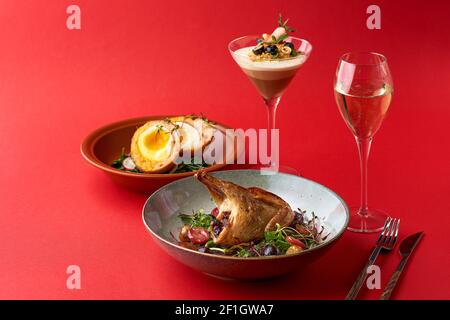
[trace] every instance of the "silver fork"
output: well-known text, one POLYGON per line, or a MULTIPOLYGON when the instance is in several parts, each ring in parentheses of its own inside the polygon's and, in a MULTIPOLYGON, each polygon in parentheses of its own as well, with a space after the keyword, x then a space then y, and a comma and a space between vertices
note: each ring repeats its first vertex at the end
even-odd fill
POLYGON ((367 274, 367 270, 370 266, 374 264, 380 252, 390 252, 394 247, 397 241, 400 223, 400 219, 393 219, 389 217, 386 220, 380 235, 376 241, 376 245, 371 254, 367 263, 359 275, 346 297, 346 300, 354 300, 358 294, 366 278, 367 274))

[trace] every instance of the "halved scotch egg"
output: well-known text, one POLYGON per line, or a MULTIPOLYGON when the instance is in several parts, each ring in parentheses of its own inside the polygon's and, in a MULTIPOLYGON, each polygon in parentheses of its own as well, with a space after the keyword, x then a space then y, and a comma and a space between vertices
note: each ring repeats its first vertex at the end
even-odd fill
POLYGON ((189 131, 185 131, 192 133, 192 129, 196 130, 198 134, 199 143, 196 143, 195 147, 192 151, 199 149, 204 149, 213 139, 215 131, 216 133, 217 128, 208 121, 201 117, 197 116, 182 116, 180 117, 174 117, 169 119, 174 123, 179 124, 180 128, 182 124, 189 128, 189 131))
POLYGON ((192 154, 198 150, 201 150, 202 146, 201 136, 197 129, 190 124, 182 121, 176 121, 172 123, 174 123, 177 128, 177 132, 179 133, 180 137, 181 150, 184 152, 188 152, 192 154))
POLYGON ((131 157, 136 165, 142 172, 151 173, 162 173, 168 171, 174 167, 176 158, 178 157, 181 149, 180 135, 176 126, 170 122, 162 120, 156 120, 148 122, 136 130, 133 136, 131 144, 131 157))

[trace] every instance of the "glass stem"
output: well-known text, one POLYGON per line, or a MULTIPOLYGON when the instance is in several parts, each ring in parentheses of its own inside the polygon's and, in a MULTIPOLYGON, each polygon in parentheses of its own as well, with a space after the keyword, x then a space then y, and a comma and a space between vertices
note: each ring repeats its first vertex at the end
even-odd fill
POLYGON ((360 162, 361 178, 361 200, 360 215, 364 216, 368 216, 368 203, 367 180, 367 171, 368 161, 372 140, 372 138, 364 138, 366 139, 355 138, 358 146, 360 162))
POLYGON ((267 107, 268 121, 267 129, 268 147, 267 149, 269 154, 271 155, 270 160, 269 166, 273 166, 275 165, 272 160, 272 148, 271 144, 272 140, 272 129, 275 129, 276 115, 277 106, 278 106, 280 99, 280 97, 275 97, 268 99, 264 99, 265 103, 267 107))

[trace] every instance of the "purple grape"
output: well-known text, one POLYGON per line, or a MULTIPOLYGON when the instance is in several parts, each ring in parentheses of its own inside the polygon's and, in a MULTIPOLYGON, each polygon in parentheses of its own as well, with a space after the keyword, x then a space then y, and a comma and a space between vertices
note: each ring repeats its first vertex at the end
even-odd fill
POLYGON ((204 253, 208 253, 209 251, 209 249, 205 247, 201 246, 203 247, 199 247, 197 251, 200 252, 204 253))
POLYGON ((278 254, 278 250, 275 246, 271 245, 268 245, 264 246, 262 253, 265 256, 269 256, 276 255, 278 254))

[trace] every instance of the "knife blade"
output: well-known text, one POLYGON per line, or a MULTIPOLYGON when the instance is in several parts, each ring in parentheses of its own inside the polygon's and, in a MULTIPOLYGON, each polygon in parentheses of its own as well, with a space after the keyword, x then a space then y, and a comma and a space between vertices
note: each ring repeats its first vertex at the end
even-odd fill
POLYGON ((399 248, 399 252, 402 258, 400 262, 385 288, 381 296, 380 295, 380 300, 388 300, 390 297, 406 264, 414 249, 417 245, 423 236, 423 232, 419 232, 409 236, 402 241, 399 248))

